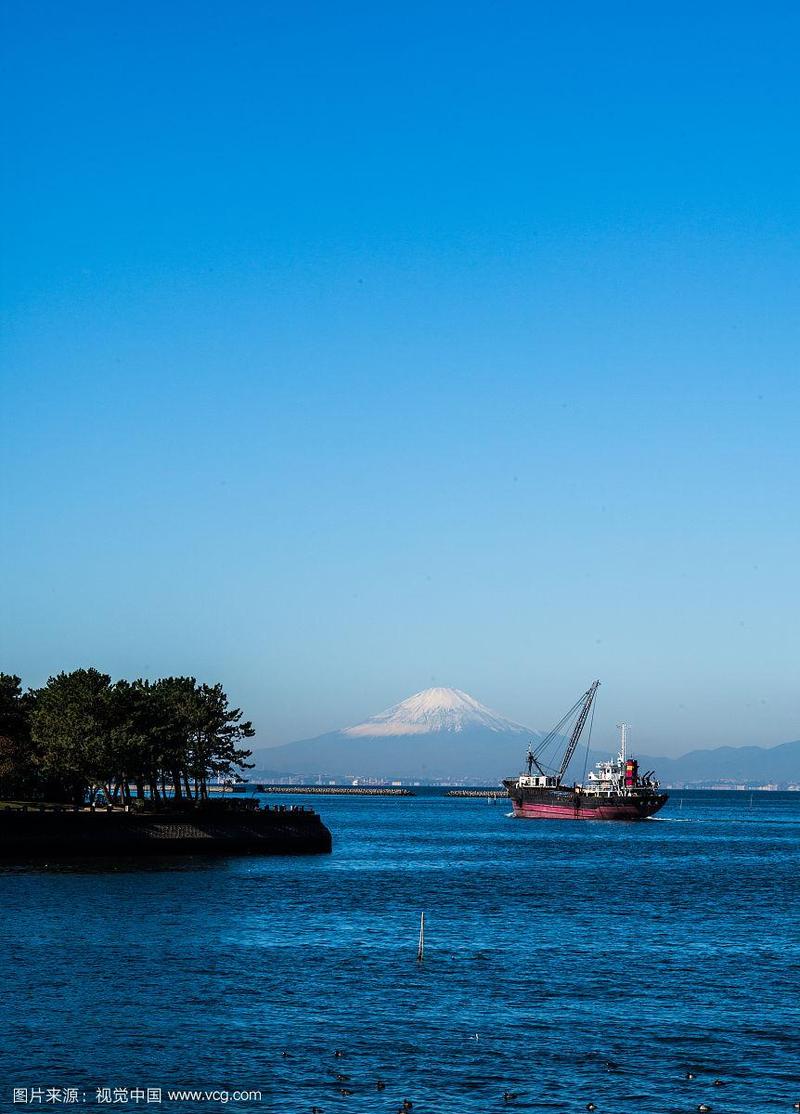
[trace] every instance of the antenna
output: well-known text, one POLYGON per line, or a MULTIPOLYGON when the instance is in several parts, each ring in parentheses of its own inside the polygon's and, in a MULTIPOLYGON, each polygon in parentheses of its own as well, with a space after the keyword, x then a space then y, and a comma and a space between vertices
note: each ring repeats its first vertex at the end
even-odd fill
POLYGON ((627 733, 631 725, 624 723, 620 723, 616 725, 620 730, 621 735, 620 740, 620 755, 623 766, 626 760, 627 738, 627 733))

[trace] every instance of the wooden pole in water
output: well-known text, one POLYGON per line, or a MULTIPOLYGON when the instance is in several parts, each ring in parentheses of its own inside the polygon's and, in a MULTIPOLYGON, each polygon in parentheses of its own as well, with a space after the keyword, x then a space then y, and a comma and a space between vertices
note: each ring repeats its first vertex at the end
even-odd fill
POLYGON ((417 958, 417 962, 422 962, 424 955, 424 937, 425 915, 424 910, 421 914, 420 929, 417 958))

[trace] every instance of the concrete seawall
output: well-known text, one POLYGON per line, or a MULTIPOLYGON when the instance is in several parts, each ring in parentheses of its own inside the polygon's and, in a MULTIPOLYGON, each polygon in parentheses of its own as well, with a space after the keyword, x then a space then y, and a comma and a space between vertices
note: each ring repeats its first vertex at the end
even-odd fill
POLYGON ((197 806, 178 810, 145 812, 103 811, 94 812, 28 808, 0 810, 0 859, 56 859, 66 857, 126 856, 190 854, 303 854, 324 853, 332 851, 332 835, 316 812, 308 808, 286 807, 235 809, 197 806))

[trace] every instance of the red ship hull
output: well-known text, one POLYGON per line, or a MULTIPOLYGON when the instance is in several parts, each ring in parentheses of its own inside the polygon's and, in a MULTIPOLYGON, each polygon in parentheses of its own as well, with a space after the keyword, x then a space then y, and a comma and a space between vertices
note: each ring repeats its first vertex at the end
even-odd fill
POLYGON ((520 787, 516 779, 507 779, 504 783, 511 799, 515 818, 530 819, 591 820, 632 821, 646 819, 659 811, 668 799, 668 795, 644 788, 634 794, 589 794, 559 786, 552 789, 520 787))
POLYGON ((514 818, 529 819, 594 820, 613 820, 634 821, 648 818, 660 810, 667 799, 660 797, 644 802, 618 803, 608 802, 590 806, 583 802, 576 804, 562 804, 539 802, 513 802, 514 818))

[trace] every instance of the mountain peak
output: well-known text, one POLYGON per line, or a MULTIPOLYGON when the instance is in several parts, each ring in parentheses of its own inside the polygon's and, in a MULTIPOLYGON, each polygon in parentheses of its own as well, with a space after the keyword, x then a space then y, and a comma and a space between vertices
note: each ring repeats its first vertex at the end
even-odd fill
POLYGON ((461 690, 453 688, 433 687, 422 691, 357 725, 343 729, 341 734, 351 737, 416 735, 441 732, 458 732, 478 728, 495 732, 513 732, 528 733, 526 728, 501 716, 461 690))

